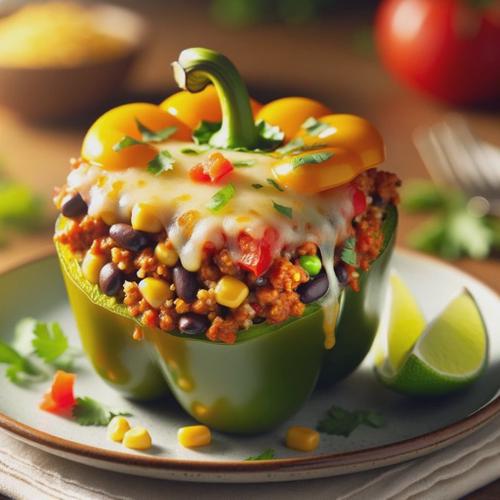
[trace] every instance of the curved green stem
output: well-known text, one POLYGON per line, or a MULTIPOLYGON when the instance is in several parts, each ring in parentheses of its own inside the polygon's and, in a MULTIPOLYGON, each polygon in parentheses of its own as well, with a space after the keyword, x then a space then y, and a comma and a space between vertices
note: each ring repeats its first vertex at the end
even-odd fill
POLYGON ((211 83, 216 87, 222 110, 222 124, 220 130, 209 139, 212 146, 223 148, 234 148, 241 147, 252 149, 257 146, 258 136, 252 113, 248 91, 240 75, 234 65, 223 55, 210 49, 200 48, 192 48, 181 51, 177 62, 173 63, 174 76, 177 83, 180 87, 191 92, 199 92, 211 83))

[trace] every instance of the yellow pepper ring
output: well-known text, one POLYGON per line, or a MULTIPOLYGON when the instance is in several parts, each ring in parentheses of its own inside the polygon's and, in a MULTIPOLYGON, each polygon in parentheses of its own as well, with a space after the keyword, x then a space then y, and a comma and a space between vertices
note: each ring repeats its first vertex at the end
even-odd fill
POLYGON ((275 163, 272 168, 273 174, 278 182, 284 187, 299 193, 308 194, 312 194, 328 190, 348 183, 366 169, 358 153, 339 147, 329 147, 305 152, 291 157, 287 157, 275 163), (333 154, 326 160, 319 163, 307 163, 297 166, 297 159, 321 152, 333 154))
POLYGON ((364 168, 372 167, 384 161, 385 157, 385 151, 383 139, 377 129, 367 120, 356 115, 344 114, 332 114, 318 118, 321 123, 329 126, 315 135, 309 134, 307 130, 301 128, 295 137, 303 140, 306 146, 332 146, 345 148, 349 150, 357 152, 363 164, 364 168))
MULTIPOLYGON (((201 121, 220 122, 222 119, 222 112, 219 98, 216 89, 213 85, 209 85, 200 92, 194 93, 187 91, 181 91, 173 94, 167 98, 160 104, 160 108, 166 111, 176 117, 190 128, 195 129, 201 121)), ((254 99, 250 99, 250 103, 252 110, 254 117, 263 106, 254 99)))
POLYGON ((134 145, 117 152, 112 148, 121 141, 125 136, 129 136, 137 140, 141 140, 141 135, 137 126, 136 119, 151 130, 156 131, 172 126, 178 127, 176 131, 170 138, 185 141, 191 140, 191 130, 179 120, 156 105, 147 103, 131 103, 114 108, 104 114, 94 122, 85 136, 82 147, 82 157, 87 161, 98 164, 108 170, 119 170, 134 166, 144 166, 158 154, 157 150, 154 146, 147 144, 134 145))

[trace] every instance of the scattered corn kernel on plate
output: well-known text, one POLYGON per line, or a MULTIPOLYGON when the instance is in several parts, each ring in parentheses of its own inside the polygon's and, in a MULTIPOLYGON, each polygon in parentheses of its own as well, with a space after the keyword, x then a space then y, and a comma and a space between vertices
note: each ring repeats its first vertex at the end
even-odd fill
MULTIPOLYGON (((82 426, 69 414, 53 414, 39 409, 40 401, 51 380, 20 385, 13 384, 4 374, 5 365, 0 365, 0 427, 11 435, 48 452, 91 466, 138 475, 188 481, 233 482, 259 482, 293 480, 323 477, 370 469, 409 460, 446 446, 464 437, 500 413, 500 309, 498 296, 473 278, 435 260, 398 250, 392 265, 419 303, 427 321, 439 313, 458 290, 466 287, 477 303, 489 335, 488 357, 484 373, 472 386, 454 395, 430 399, 412 399, 392 391, 379 382, 374 372, 376 352, 371 353, 355 373, 331 389, 315 392, 298 414, 272 432, 244 437, 219 433, 196 423, 172 399, 152 404, 140 404, 124 399, 97 377, 84 357, 77 357, 75 393, 105 403, 107 409, 98 408, 86 401, 85 415, 80 414, 80 424, 86 417, 101 420, 101 425, 82 426)), ((48 322, 58 321, 72 345, 79 347, 78 336, 68 304, 56 258, 51 256, 22 266, 0 276, 0 338, 4 343, 11 342, 14 328, 20 319, 29 316, 48 322)))

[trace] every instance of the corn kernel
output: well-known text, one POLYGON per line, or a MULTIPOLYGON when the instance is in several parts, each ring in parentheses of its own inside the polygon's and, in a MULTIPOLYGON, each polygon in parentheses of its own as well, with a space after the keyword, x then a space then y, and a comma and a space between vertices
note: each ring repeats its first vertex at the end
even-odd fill
POLYGON ((82 272, 84 276, 87 280, 93 284, 97 284, 99 281, 99 274, 102 267, 106 264, 106 260, 105 256, 101 255, 97 255, 89 251, 85 255, 81 265, 82 272))
POLYGON ((178 259, 178 255, 174 248, 172 248, 171 244, 161 243, 161 242, 156 245, 155 250, 155 255, 159 262, 169 267, 173 267, 177 263, 178 259))
POLYGON ((118 218, 116 214, 114 212, 110 211, 105 211, 100 214, 101 219, 105 222, 104 223, 110 226, 118 222, 118 218))
POLYGON ((126 432, 123 438, 123 445, 128 448, 138 450, 145 450, 151 448, 152 444, 152 440, 150 435, 148 431, 144 427, 138 426, 131 429, 126 432))
POLYGON ((310 428, 298 426, 293 426, 288 429, 286 436, 286 446, 291 449, 307 452, 315 450, 318 446, 320 437, 318 432, 310 428))
POLYGON ((211 443, 211 433, 210 429, 206 426, 202 425, 194 425, 180 428, 177 433, 178 441, 182 446, 190 448, 195 447, 205 446, 211 443))
POLYGON ((237 308, 247 297, 249 293, 249 290, 246 284, 232 276, 226 275, 219 280, 215 288, 215 297, 218 304, 232 308, 237 308))
POLYGON ((122 442, 124 438, 125 433, 130 430, 130 425, 127 419, 121 416, 116 416, 118 417, 114 417, 108 425, 107 432, 107 437, 111 440, 117 442, 122 442))
POLYGON ((147 277, 140 281, 139 285, 139 289, 144 299, 154 308, 158 308, 168 299, 172 298, 172 293, 167 282, 157 278, 147 277))
POLYGON ((155 210, 151 206, 144 203, 138 203, 133 207, 131 219, 131 224, 133 229, 148 232, 155 233, 161 231, 163 227, 161 222, 156 215, 155 210))

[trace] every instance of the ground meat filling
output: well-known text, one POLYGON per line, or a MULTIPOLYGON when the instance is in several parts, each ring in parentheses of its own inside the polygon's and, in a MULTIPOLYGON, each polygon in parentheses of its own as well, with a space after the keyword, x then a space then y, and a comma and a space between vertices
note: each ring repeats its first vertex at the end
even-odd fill
MULTIPOLYGON (((106 294, 106 285, 112 278, 123 285, 109 293, 126 305, 131 316, 139 318, 145 326, 159 328, 165 331, 179 331, 187 335, 205 335, 208 339, 231 344, 236 341, 238 332, 258 323, 278 324, 290 318, 302 316, 308 302, 301 292, 303 285, 312 279, 324 278, 324 269, 316 276, 311 276, 301 264, 301 256, 321 257, 316 243, 306 241, 293 251, 277 257, 261 277, 244 270, 232 260, 230 252, 224 248, 217 251, 209 242, 205 245, 200 269, 194 274, 182 268, 172 244, 168 240, 164 231, 156 234, 148 234, 142 241, 124 245, 120 238, 111 236, 117 231, 101 220, 88 216, 77 193, 67 193, 63 187, 55 196, 56 207, 71 221, 55 237, 56 241, 67 246, 82 263, 82 270, 87 259, 97 258, 102 272, 95 280, 106 294), (224 285, 248 290, 242 302, 223 305, 217 295, 223 281, 224 285), (102 276, 104 268, 107 274, 105 281, 102 276)), ((341 258, 345 242, 335 249, 335 272, 341 286, 359 290, 360 270, 366 271, 378 256, 384 243, 381 228, 387 206, 399 203, 397 189, 401 183, 396 175, 372 169, 355 178, 354 185, 366 195, 367 208, 353 220, 352 229, 357 257, 356 265, 345 263, 341 258)))

